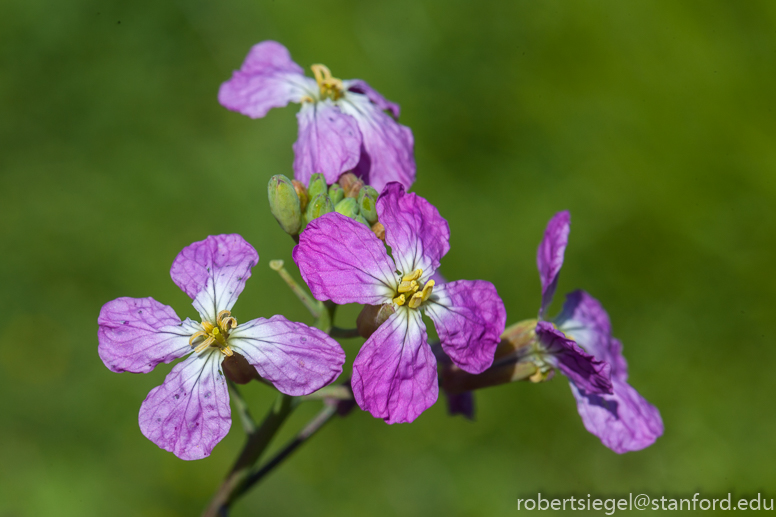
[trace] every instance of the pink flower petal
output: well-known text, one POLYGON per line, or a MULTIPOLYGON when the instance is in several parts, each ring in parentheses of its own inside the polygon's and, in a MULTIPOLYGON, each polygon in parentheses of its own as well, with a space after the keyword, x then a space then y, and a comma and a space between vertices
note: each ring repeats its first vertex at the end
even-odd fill
POLYGON ((231 424, 228 389, 225 379, 219 370, 222 355, 216 350, 199 355, 195 354, 175 366, 162 384, 152 390, 141 405, 139 416, 140 431, 150 440, 163 449, 172 452, 178 457, 185 460, 201 459, 209 455, 214 447, 229 431, 231 424))
POLYGON ((398 104, 388 101, 387 99, 374 89, 365 81, 358 79, 344 81, 346 89, 350 92, 366 95, 369 100, 373 103, 381 110, 390 112, 395 119, 398 119, 400 115, 400 108, 398 104))
POLYGON ((558 276, 562 266, 570 228, 570 215, 568 211, 558 212, 548 223, 543 239, 537 251, 537 265, 539 270, 542 288, 542 303, 540 311, 540 317, 550 304, 557 286, 558 276))

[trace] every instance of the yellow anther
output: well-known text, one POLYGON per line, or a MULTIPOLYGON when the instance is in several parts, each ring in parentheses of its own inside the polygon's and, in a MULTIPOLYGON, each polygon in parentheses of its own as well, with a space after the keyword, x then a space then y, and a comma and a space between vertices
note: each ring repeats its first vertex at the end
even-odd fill
POLYGON ((234 353, 228 346, 224 346, 226 347, 220 348, 221 353, 223 353, 226 357, 230 357, 234 355, 234 353))
POLYGON ((401 279, 404 281, 414 281, 418 280, 421 276, 423 272, 423 270, 419 268, 418 268, 410 274, 406 275, 401 279))
POLYGON ((215 326, 208 321, 204 321, 202 322, 202 326, 203 328, 205 333, 210 334, 215 327, 215 326))
POLYGON ((412 280, 410 281, 402 281, 397 289, 398 293, 402 293, 413 292, 417 291, 419 287, 417 281, 412 280))
POLYGON ((193 350, 196 354, 201 352, 210 346, 215 342, 215 338, 212 336, 210 336, 193 350))
POLYGON ((228 310, 223 310, 218 313, 217 318, 217 322, 220 327, 222 320, 226 317, 230 317, 232 313, 228 310))
POLYGON ((208 333, 203 331, 198 331, 190 337, 189 344, 191 346, 193 346, 193 341, 199 337, 208 337, 208 333))
POLYGON ((412 297, 409 302, 408 305, 410 308, 415 309, 419 307, 423 301, 423 296, 422 292, 416 292, 412 297))
POLYGON ((406 299, 404 294, 400 294, 400 295, 394 298, 393 297, 393 301, 396 305, 401 306, 405 303, 406 299))
POLYGON ((344 83, 339 79, 333 77, 330 71, 325 65, 319 64, 314 64, 311 67, 320 91, 322 99, 328 97, 336 100, 342 97, 344 93, 344 83))
POLYGON ((422 297, 422 301, 426 301, 430 296, 432 293, 435 282, 434 280, 429 280, 424 286, 422 292, 421 291, 422 297))
POLYGON ((220 327, 224 333, 228 333, 229 330, 232 329, 236 328, 237 324, 237 322, 235 318, 231 317, 226 317, 228 318, 224 318, 221 322, 220 327))

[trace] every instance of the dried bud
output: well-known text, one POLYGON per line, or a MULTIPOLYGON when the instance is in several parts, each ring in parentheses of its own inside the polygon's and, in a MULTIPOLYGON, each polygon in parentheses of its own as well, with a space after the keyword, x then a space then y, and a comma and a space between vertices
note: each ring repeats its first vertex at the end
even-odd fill
POLYGON ((375 189, 366 185, 360 191, 358 199, 358 203, 360 212, 368 222, 370 226, 377 222, 378 216, 376 210, 376 202, 377 198, 375 189))
POLYGON ((341 214, 354 219, 359 215, 359 211, 356 199, 348 197, 346 197, 338 203, 335 207, 335 211, 341 214))
POLYGON ((373 224, 371 228, 372 230, 375 234, 380 240, 385 241, 385 229, 382 223, 378 222, 374 224, 373 224))
POLYGON ((337 183, 333 183, 329 188, 328 193, 329 197, 334 205, 338 204, 344 197, 344 191, 342 187, 337 183))
POLYGON ((358 177, 351 172, 349 172, 341 175, 338 181, 339 184, 342 188, 344 192, 350 191, 355 184, 360 181, 358 177))
POLYGON ((311 176, 308 187, 307 191, 309 199, 311 200, 317 196, 323 194, 327 194, 328 188, 324 175, 321 173, 316 173, 311 176))
POLYGON ((297 195, 299 197, 301 210, 303 214, 306 209, 309 199, 306 188, 300 181, 296 180, 291 180, 297 195))
POLYGON ((228 356, 222 361, 221 368, 227 378, 238 384, 246 384, 254 379, 261 379, 255 367, 249 364, 245 357, 235 351, 232 356, 228 356))
POLYGON ((365 338, 369 338, 377 329, 381 325, 396 311, 392 304, 384 304, 382 305, 365 305, 358 317, 356 323, 357 329, 360 335, 365 338))
POLYGON ((300 230, 302 222, 302 211, 299 198, 291 181, 283 175, 275 175, 270 180, 268 184, 268 195, 271 212, 285 232, 291 235, 297 235, 300 230))
POLYGON ((307 223, 317 218, 326 213, 334 211, 334 206, 329 198, 326 194, 319 194, 312 199, 308 205, 306 215, 307 223))

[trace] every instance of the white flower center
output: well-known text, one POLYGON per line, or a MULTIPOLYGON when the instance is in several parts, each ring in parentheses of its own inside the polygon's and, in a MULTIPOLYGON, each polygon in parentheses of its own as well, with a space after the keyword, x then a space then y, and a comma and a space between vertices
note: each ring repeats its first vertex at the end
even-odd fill
POLYGON ((202 321, 203 330, 197 332, 190 337, 189 344, 194 347, 194 341, 201 340, 194 349, 195 353, 199 353, 210 347, 218 348, 221 353, 230 358, 234 353, 228 345, 229 332, 237 326, 237 322, 228 309, 218 312, 217 320, 215 325, 209 321, 202 321))

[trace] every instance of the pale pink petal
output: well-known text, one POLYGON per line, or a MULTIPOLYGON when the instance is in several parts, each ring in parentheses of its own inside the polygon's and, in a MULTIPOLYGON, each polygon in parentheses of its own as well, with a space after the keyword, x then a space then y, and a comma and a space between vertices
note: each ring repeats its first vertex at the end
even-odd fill
POLYGON ((492 364, 496 347, 505 328, 506 316, 505 307, 494 286, 489 282, 481 280, 474 281, 460 280, 446 284, 434 285, 431 297, 422 307, 434 323, 443 349, 456 365, 465 371, 475 374, 482 372, 492 364))
POLYGON ((539 314, 542 315, 551 302, 557 286, 558 276, 562 266, 570 229, 570 215, 567 210, 554 215, 547 225, 543 239, 537 251, 537 265, 539 270, 542 288, 542 303, 539 314))
POLYGON ((205 240, 193 243, 182 250, 174 260, 171 270, 172 279, 184 292, 194 300, 193 304, 204 320, 214 323, 219 312, 223 310, 230 310, 233 306, 251 274, 251 268, 258 263, 259 257, 255 249, 238 234, 210 236, 205 240))
POLYGON ((393 263, 388 256, 384 245, 366 225, 335 212, 330 212, 312 221, 300 235, 299 245, 293 249, 293 258, 300 270, 302 277, 309 287, 314 297, 319 300, 331 300, 338 304, 355 303, 379 305, 390 301, 397 283, 393 263))
POLYGON ((139 416, 140 429, 143 434, 162 449, 172 452, 178 457, 185 460, 201 459, 209 455, 214 447, 229 431, 231 424, 229 398, 226 381, 219 368, 223 356, 214 350, 200 355, 194 354, 174 367, 162 385, 152 389, 141 406, 139 416))
POLYGON ((320 330, 299 323, 291 322, 282 316, 276 315, 269 319, 259 318, 240 325, 230 333, 229 346, 241 354, 255 367, 262 378, 268 380, 281 392, 293 396, 307 395, 334 381, 340 375, 345 359, 345 353, 337 342, 320 330))
POLYGON ((393 258, 402 274, 409 274, 418 268, 423 270, 422 281, 426 282, 439 266, 441 258, 448 252, 450 231, 447 221, 441 217, 437 209, 423 198, 413 193, 406 193, 404 187, 398 183, 389 183, 379 196, 377 204, 378 218, 385 228, 385 242, 391 249, 393 258))
POLYGON ((399 105, 388 100, 373 88, 365 81, 358 79, 344 81, 345 88, 350 92, 366 95, 369 100, 377 106, 380 110, 389 111, 395 119, 398 119, 400 115, 400 109, 399 105))
POLYGON ((140 299, 123 297, 107 303, 102 307, 98 320, 98 354, 110 371, 119 372, 148 373, 159 363, 168 363, 189 353, 191 349, 188 342, 190 336, 201 329, 199 325, 188 319, 183 323, 173 309, 149 297, 140 299))
POLYGON ((313 173, 323 173, 328 184, 335 183, 341 174, 354 168, 359 160, 362 141, 360 132, 355 120, 350 116, 341 112, 339 108, 329 100, 304 104, 297 115, 299 127, 298 138, 293 147, 295 156, 294 163, 295 178, 307 185, 313 173))
POLYGON ((427 340, 427 335, 419 311, 400 308, 364 344, 355 360, 353 367, 352 387, 355 399, 361 409, 368 411, 375 417, 384 419, 388 424, 411 422, 436 401, 438 396, 436 361, 427 340))

